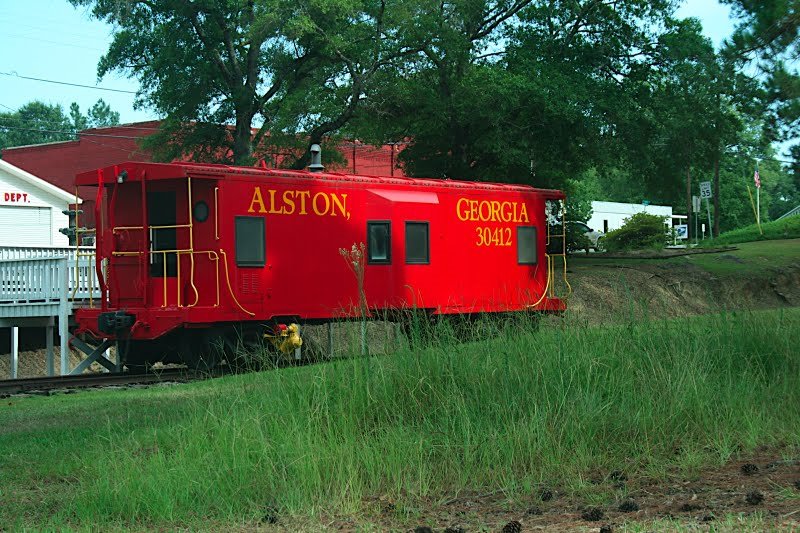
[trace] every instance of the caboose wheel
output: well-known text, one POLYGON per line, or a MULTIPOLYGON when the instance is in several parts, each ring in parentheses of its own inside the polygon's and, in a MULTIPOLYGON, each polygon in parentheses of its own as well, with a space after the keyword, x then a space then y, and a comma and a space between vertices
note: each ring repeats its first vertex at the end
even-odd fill
POLYGON ((149 372, 154 363, 161 361, 163 357, 161 351, 164 347, 157 341, 145 341, 129 340, 127 341, 121 341, 118 348, 121 352, 122 362, 129 374, 145 374, 149 372))
POLYGON ((214 327, 209 329, 185 330, 183 333, 181 352, 181 360, 191 369, 202 371, 207 371, 216 367, 222 359, 222 348, 221 343, 217 341, 214 327))
POLYGON ((217 330, 216 337, 212 342, 216 347, 215 353, 220 357, 219 362, 225 360, 232 367, 239 370, 259 370, 271 356, 268 345, 263 341, 264 327, 260 324, 241 324, 228 326, 217 330))

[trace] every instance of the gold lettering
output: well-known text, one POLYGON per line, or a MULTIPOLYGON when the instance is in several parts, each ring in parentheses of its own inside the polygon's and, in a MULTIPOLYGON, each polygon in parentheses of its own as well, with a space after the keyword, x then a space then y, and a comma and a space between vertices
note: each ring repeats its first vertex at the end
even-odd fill
POLYGON ((314 211, 316 215, 321 216, 326 215, 330 208, 330 200, 325 193, 320 192, 315 194, 313 198, 312 205, 314 211), (324 199, 325 203, 325 209, 321 211, 318 207, 317 200, 320 198, 324 199))
POLYGON ((529 221, 526 206, 523 202, 521 205, 520 216, 520 221, 523 222, 528 223, 529 221))
POLYGON ((491 204, 491 212, 492 210, 491 220, 496 222, 501 220, 500 219, 500 202, 498 201, 492 201, 491 204))
POLYGON ((491 218, 491 207, 488 201, 481 201, 479 209, 480 221, 489 221, 491 218), (484 213, 484 207, 487 208, 485 215, 484 213))
POLYGON ((342 194, 341 198, 335 193, 331 193, 331 199, 333 204, 333 208, 331 212, 331 216, 336 216, 336 211, 338 207, 341 216, 347 218, 346 211, 346 202, 347 194, 342 194))
POLYGON ((255 211, 254 206, 257 204, 259 207, 259 213, 266 213, 267 211, 264 204, 261 193, 260 187, 255 187, 254 193, 251 202, 250 206, 248 209, 248 213, 254 213, 255 211))
POLYGON ((466 205, 470 204, 466 198, 460 198, 458 201, 456 206, 457 216, 461 221, 465 221, 469 220, 469 214, 468 207, 462 210, 461 206, 463 201, 466 205))
POLYGON ((299 196, 300 198, 300 212, 299 214, 303 215, 307 215, 306 206, 306 198, 310 198, 311 194, 310 191, 296 191, 296 197, 299 196))
POLYGON ((509 222, 512 220, 511 215, 512 215, 511 210, 511 203, 506 201, 507 202, 502 202, 501 207, 501 220, 504 222, 509 222))
POLYGON ((474 201, 469 201, 470 207, 470 221, 477 221, 478 219, 478 206, 479 202, 472 200, 474 201))
POLYGON ((282 212, 285 214, 293 214, 295 210, 295 203, 293 198, 295 191, 288 190, 283 192, 282 198, 284 203, 286 207, 282 207, 282 212))
POLYGON ((270 214, 280 214, 284 213, 282 207, 280 210, 276 210, 275 205, 275 199, 276 191, 274 190, 269 190, 270 200, 270 210, 267 212, 270 214))

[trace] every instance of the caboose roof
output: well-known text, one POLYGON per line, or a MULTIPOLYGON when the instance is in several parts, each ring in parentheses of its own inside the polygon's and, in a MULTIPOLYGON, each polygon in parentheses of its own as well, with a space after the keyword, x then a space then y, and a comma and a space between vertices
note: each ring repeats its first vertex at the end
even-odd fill
POLYGON ((562 199, 566 197, 562 191, 537 188, 525 185, 439 179, 375 176, 329 172, 314 172, 299 170, 273 169, 210 164, 174 162, 164 163, 125 162, 120 164, 78 174, 74 183, 79 186, 96 186, 100 184, 109 185, 115 183, 118 175, 124 170, 127 174, 126 181, 140 181, 143 175, 147 181, 181 178, 224 180, 250 180, 267 178, 300 182, 329 182, 357 184, 364 186, 379 186, 420 187, 430 189, 455 189, 506 192, 537 193, 549 199, 562 199))

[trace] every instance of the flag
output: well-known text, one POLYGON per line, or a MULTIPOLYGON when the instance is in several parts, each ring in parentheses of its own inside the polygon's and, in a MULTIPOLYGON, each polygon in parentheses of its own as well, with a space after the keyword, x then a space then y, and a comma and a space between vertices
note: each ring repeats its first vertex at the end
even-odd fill
POLYGON ((756 169, 754 175, 755 186, 760 189, 761 185, 761 182, 758 169, 756 169))

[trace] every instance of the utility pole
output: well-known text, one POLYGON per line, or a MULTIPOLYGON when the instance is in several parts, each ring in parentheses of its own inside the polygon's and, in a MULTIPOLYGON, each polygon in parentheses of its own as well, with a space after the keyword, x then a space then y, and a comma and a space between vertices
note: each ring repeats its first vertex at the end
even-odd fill
POLYGON ((390 145, 391 152, 390 153, 390 176, 393 177, 394 173, 394 158, 395 144, 393 141, 390 145))
POLYGON ((718 152, 715 162, 714 179, 714 194, 713 198, 714 206, 713 233, 713 237, 715 238, 719 236, 720 212, 719 196, 720 198, 719 174, 720 156, 718 152))
POLYGON ((690 243, 693 236, 695 232, 692 229, 691 219, 692 213, 692 195, 691 178, 690 165, 687 164, 686 186, 687 216, 687 242, 690 243))

